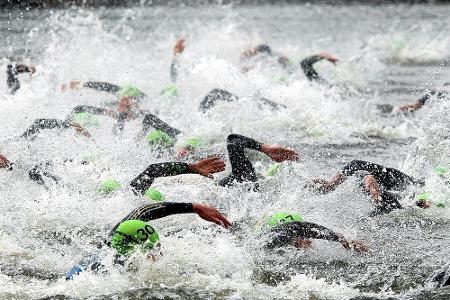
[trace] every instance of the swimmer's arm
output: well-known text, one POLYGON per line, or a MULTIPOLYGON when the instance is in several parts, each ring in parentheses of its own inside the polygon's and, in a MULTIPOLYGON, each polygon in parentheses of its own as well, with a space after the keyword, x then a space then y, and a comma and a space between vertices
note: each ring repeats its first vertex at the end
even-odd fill
POLYGON ((130 185, 134 188, 135 193, 139 193, 144 194, 147 189, 151 186, 153 182, 156 178, 161 177, 174 176, 184 174, 188 174, 189 166, 187 163, 173 162, 167 162, 154 164, 149 165, 145 171, 144 171, 131 181, 130 185))
POLYGON ((312 81, 313 80, 318 80, 322 79, 320 77, 313 67, 314 64, 321 60, 326 59, 334 64, 338 61, 337 58, 336 58, 325 52, 323 52, 316 55, 313 55, 306 58, 301 61, 300 65, 308 79, 312 81))
POLYGON ((88 81, 90 82, 86 82, 81 86, 84 88, 88 88, 106 92, 111 93, 118 93, 121 88, 120 86, 106 82, 94 82, 88 81))
POLYGON ((220 172, 225 169, 225 163, 219 158, 213 157, 203 159, 191 164, 176 162, 170 162, 154 164, 150 165, 147 169, 135 178, 130 184, 134 189, 135 193, 139 193, 144 194, 145 192, 151 185, 156 178, 161 177, 174 176, 184 174, 198 174, 209 178, 213 178, 212 173, 220 172))
POLYGON ((180 55, 183 53, 185 46, 184 41, 185 43, 185 40, 181 38, 182 39, 177 40, 173 50, 173 58, 170 69, 170 75, 172 82, 176 82, 178 76, 180 64, 179 59, 180 55))
POLYGON ((15 72, 18 73, 28 73, 32 74, 35 73, 36 69, 33 65, 16 64, 15 67, 15 72))

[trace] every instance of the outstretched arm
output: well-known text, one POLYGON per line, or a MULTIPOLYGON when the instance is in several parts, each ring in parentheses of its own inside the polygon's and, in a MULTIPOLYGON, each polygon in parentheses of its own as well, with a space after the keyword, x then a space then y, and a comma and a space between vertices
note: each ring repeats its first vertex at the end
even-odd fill
POLYGON ((14 65, 8 64, 7 67, 7 85, 9 89, 11 94, 15 94, 20 88, 20 83, 17 76, 20 73, 27 73, 31 74, 35 73, 36 70, 34 66, 30 65, 29 66, 22 64, 18 64, 14 65))
POLYGON ((300 65, 308 79, 311 81, 321 81, 325 80, 321 78, 313 67, 315 63, 324 59, 326 59, 334 64, 338 61, 338 59, 325 52, 323 52, 316 55, 310 56, 301 61, 300 65))
MULTIPOLYGON (((100 82, 90 81, 83 83, 79 82, 81 81, 74 80, 69 83, 68 88, 74 90, 79 89, 80 87, 84 88, 88 88, 100 91, 102 91, 115 94, 119 92, 121 88, 120 86, 106 82, 100 82)), ((66 90, 67 86, 64 83, 61 87, 62 91, 66 90)))
POLYGON ((159 177, 163 177, 174 176, 184 174, 198 174, 209 178, 213 178, 212 173, 220 172, 225 169, 225 163, 220 159, 216 157, 212 157, 197 161, 196 163, 191 164, 176 162, 159 163, 150 165, 147 169, 132 180, 130 184, 133 188, 136 194, 139 193, 144 194, 146 190, 150 187, 155 179, 159 177))
POLYGON ((178 76, 180 65, 179 58, 183 52, 185 48, 185 40, 181 37, 176 43, 173 50, 173 58, 170 69, 170 75, 172 82, 176 82, 178 76))
POLYGON ((119 224, 127 220, 140 220, 146 222, 157 219, 176 214, 195 213, 204 220, 215 223, 226 228, 230 227, 231 223, 216 209, 212 207, 202 204, 194 203, 161 202, 163 203, 153 203, 137 208, 130 213, 119 223, 111 230, 110 234, 113 235, 119 224))
POLYGON ((292 222, 290 223, 282 224, 272 229, 269 233, 273 235, 273 236, 266 245, 267 249, 289 245, 298 245, 298 241, 310 239, 319 239, 337 242, 341 243, 345 249, 349 249, 353 247, 355 251, 367 251, 367 247, 359 241, 349 241, 343 236, 321 225, 309 222, 292 222))

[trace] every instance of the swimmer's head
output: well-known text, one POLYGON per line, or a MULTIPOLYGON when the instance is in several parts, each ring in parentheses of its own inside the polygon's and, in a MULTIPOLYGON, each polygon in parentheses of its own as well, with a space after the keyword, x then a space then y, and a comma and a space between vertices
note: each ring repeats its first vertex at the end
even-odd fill
POLYGON ((164 132, 160 130, 155 130, 151 132, 146 136, 146 138, 147 142, 151 145, 158 146, 169 147, 173 146, 175 142, 174 139, 164 132))
POLYGON ((164 196, 156 189, 152 188, 150 188, 145 191, 144 195, 149 199, 156 202, 161 202, 164 200, 164 196))
POLYGON ((74 114, 73 119, 74 122, 84 127, 96 127, 99 125, 99 121, 97 117, 89 113, 83 112, 78 113, 74 114))
POLYGON ((202 143, 200 139, 199 138, 191 137, 193 138, 189 138, 184 141, 184 147, 189 147, 193 149, 194 150, 198 148, 201 144, 202 143))
POLYGON ((123 85, 117 94, 121 97, 128 97, 137 98, 141 96, 142 94, 140 91, 136 86, 132 85, 123 85))
POLYGON ((424 192, 416 196, 416 205, 421 208, 429 208, 431 205, 430 197, 429 197, 428 193, 424 192))
POLYGON ((172 84, 165 87, 161 90, 160 95, 166 97, 175 97, 179 96, 179 93, 177 87, 174 85, 172 84))
POLYGON ((108 180, 103 181, 98 188, 97 191, 99 194, 103 194, 104 195, 109 194, 121 188, 121 184, 117 181, 112 179, 108 179, 108 180))
POLYGON ((434 169, 435 174, 439 176, 443 176, 449 173, 449 169, 447 167, 441 166, 439 166, 434 169))
POLYGON ((271 216, 266 225, 270 228, 283 224, 295 222, 300 222, 304 221, 303 217, 301 215, 293 213, 293 214, 281 212, 277 213, 276 213, 271 216))
POLYGON ((153 227, 147 223, 140 220, 128 220, 121 223, 117 228, 111 240, 111 247, 116 250, 118 254, 123 255, 128 255, 140 248, 142 253, 146 253, 155 247, 159 244, 159 235, 153 227))

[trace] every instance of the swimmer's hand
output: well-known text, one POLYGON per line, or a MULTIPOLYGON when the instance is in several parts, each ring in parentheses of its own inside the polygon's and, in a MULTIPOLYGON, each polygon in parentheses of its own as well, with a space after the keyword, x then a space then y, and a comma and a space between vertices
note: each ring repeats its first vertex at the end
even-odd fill
POLYGON ((363 252, 367 252, 369 249, 370 248, 361 241, 355 240, 351 240, 349 244, 353 249, 354 251, 359 253, 363 252))
POLYGON ((312 182, 307 183, 306 187, 314 191, 323 193, 327 193, 333 190, 334 188, 333 183, 324 179, 313 179, 312 182))
POLYGON ((311 248, 312 246, 312 241, 308 239, 296 239, 294 242, 294 247, 299 248, 299 249, 302 248, 302 249, 311 248))
POLYGON ((207 221, 212 222, 221 226, 225 228, 227 228, 231 227, 231 223, 216 209, 212 207, 202 204, 197 203, 193 203, 192 206, 195 213, 201 218, 207 221))
POLYGON ((341 236, 340 237, 339 241, 345 249, 349 250, 353 249, 354 251, 359 253, 362 252, 367 252, 369 248, 363 242, 356 240, 347 240, 345 237, 341 236))
POLYGON ((181 39, 178 39, 174 47, 173 52, 174 56, 179 55, 184 51, 185 47, 185 40, 183 38, 179 38, 181 39))
POLYGON ((10 161, 4 156, 0 154, 0 168, 9 168, 11 165, 10 161))
POLYGON ((225 164, 223 160, 217 157, 210 157, 197 161, 196 163, 190 164, 189 163, 188 171, 191 173, 198 174, 208 178, 213 179, 213 175, 211 174, 215 173, 220 172, 225 170, 225 164))
POLYGON ((263 144, 261 147, 261 151, 267 155, 273 160, 277 162, 281 162, 289 160, 295 161, 299 159, 299 155, 293 150, 286 148, 274 145, 263 144))
POLYGON ((81 85, 81 81, 76 80, 72 80, 68 85, 64 84, 61 87, 61 92, 63 92, 68 88, 72 90, 77 90, 79 89, 81 85))
POLYGON ((334 64, 338 61, 338 59, 332 56, 326 52, 322 52, 318 54, 318 55, 324 59, 325 59, 334 64))
POLYGON ((77 123, 71 123, 70 126, 75 129, 75 130, 77 133, 82 135, 88 138, 91 138, 92 140, 92 137, 89 132, 80 125, 77 123))

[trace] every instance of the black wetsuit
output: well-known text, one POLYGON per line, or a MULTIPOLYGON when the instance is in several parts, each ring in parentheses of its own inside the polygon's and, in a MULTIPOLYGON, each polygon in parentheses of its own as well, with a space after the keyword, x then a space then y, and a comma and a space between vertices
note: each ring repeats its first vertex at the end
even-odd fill
POLYGON ((179 56, 180 55, 174 55, 170 68, 170 77, 172 82, 175 83, 177 80, 179 72, 180 67, 179 56))
POLYGON ((30 73, 31 69, 27 66, 20 64, 14 65, 8 64, 7 67, 7 85, 9 90, 11 94, 15 94, 20 88, 20 83, 18 79, 18 74, 23 73, 30 73))
POLYGON ((113 228, 110 232, 110 237, 114 234, 118 226, 123 222, 129 220, 140 220, 146 222, 156 219, 162 218, 167 216, 176 214, 193 213, 193 208, 192 203, 161 202, 163 203, 154 203, 145 205, 135 209, 131 212, 117 224, 113 228))
POLYGON ((307 78, 311 81, 322 82, 320 83, 327 82, 321 77, 320 77, 316 70, 313 67, 314 64, 324 58, 318 55, 314 55, 306 58, 301 61, 300 64, 303 71, 307 78))
POLYGON ((362 171, 368 172, 369 174, 374 176, 377 182, 380 186, 381 194, 381 200, 376 205, 376 209, 374 214, 381 213, 388 213, 395 209, 399 209, 403 207, 399 204, 399 195, 390 191, 402 191, 411 185, 423 185, 423 182, 415 179, 394 168, 387 168, 381 165, 361 160, 354 160, 342 168, 342 173, 346 176, 352 176, 355 172, 362 171))
MULTIPOLYGON (((120 91, 122 87, 112 83, 104 82, 88 81, 90 82, 87 82, 83 83, 82 87, 85 88, 93 89, 99 91, 103 91, 109 93, 116 94, 120 91)), ((144 97, 147 97, 146 93, 140 92, 140 95, 134 98, 138 98, 136 99, 139 100, 144 97)))
POLYGON ((262 234, 262 237, 265 238, 265 242, 264 248, 269 249, 291 245, 297 239, 320 239, 338 242, 340 239, 340 235, 329 229, 323 226, 314 223, 306 222, 302 222, 296 221, 288 223, 281 224, 262 234))
MULTIPOLYGON (((418 108, 422 107, 430 100, 431 96, 436 95, 438 99, 442 99, 446 97, 448 95, 447 92, 443 91, 429 91, 420 97, 417 101, 419 104, 418 108)), ((377 107, 382 113, 390 113, 393 111, 394 107, 393 105, 387 104, 378 104, 377 107)))
MULTIPOLYGON (((221 89, 214 89, 208 93, 203 99, 200 103, 200 107, 199 107, 202 112, 206 112, 215 106, 218 102, 234 102, 240 99, 239 97, 225 90, 221 89)), ((275 110, 279 110, 287 107, 282 104, 277 103, 266 98, 260 97, 257 99, 262 103, 260 104, 266 105, 270 107, 275 110)))
POLYGON ((189 166, 187 163, 175 162, 167 162, 163 163, 152 164, 145 169, 144 171, 131 181, 130 186, 132 187, 135 194, 144 194, 151 185, 156 178, 161 177, 173 176, 190 173, 189 170, 189 166))
POLYGON ((33 123, 21 136, 21 137, 32 140, 36 138, 40 131, 44 129, 55 129, 53 128, 66 129, 72 126, 71 125, 70 122, 57 119, 36 119, 33 123))
POLYGON ((250 149, 258 151, 261 151, 261 143, 255 140, 241 135, 236 134, 232 134, 227 137, 227 148, 231 165, 232 170, 231 174, 224 178, 219 182, 219 185, 224 186, 232 186, 235 182, 239 183, 248 181, 253 182, 257 182, 257 177, 256 173, 252 164, 245 154, 245 148, 250 149))

